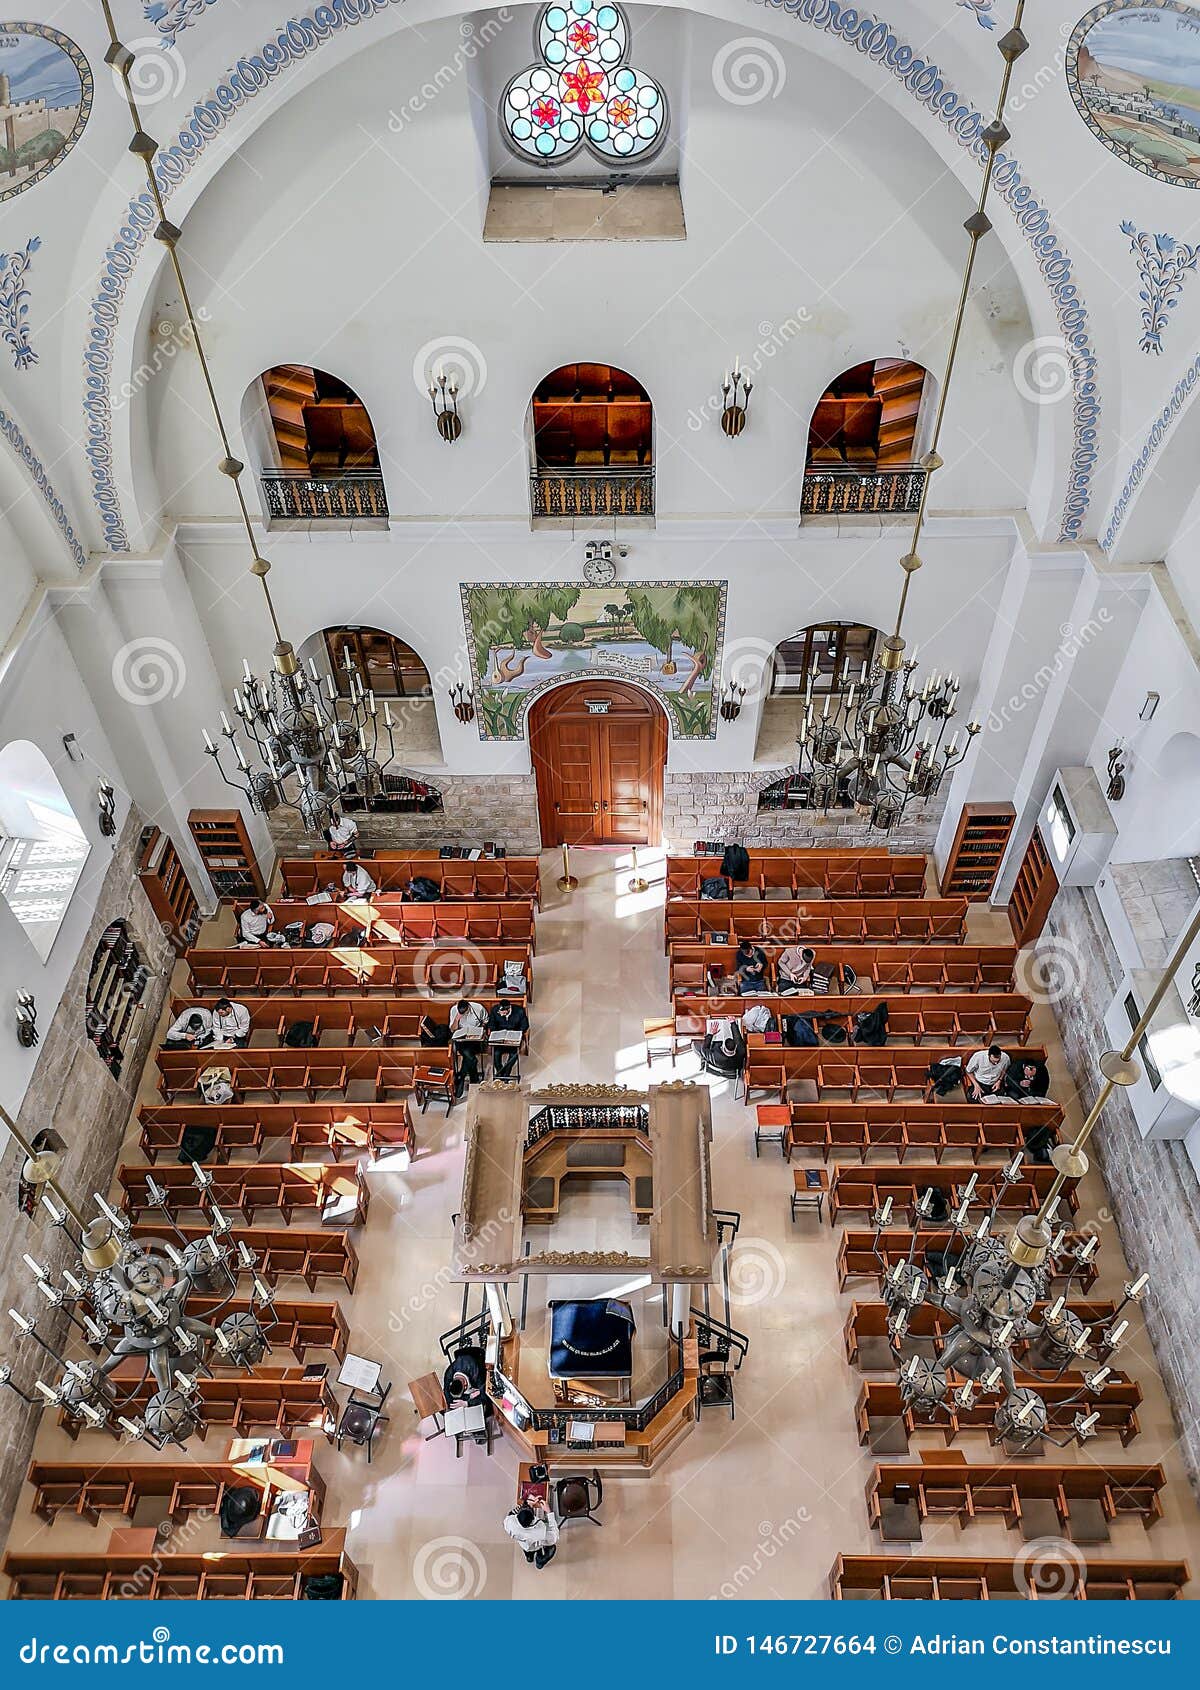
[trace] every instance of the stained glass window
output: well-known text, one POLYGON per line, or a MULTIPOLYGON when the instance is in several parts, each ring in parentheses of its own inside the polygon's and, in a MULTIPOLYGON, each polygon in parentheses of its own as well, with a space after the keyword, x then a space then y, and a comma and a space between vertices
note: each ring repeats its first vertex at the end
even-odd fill
POLYGON ((634 162, 650 156, 664 140, 668 118, 665 94, 655 79, 629 63, 630 29, 621 8, 603 0, 554 0, 542 10, 535 27, 535 48, 540 61, 517 74, 507 86, 500 107, 501 126, 508 140, 521 155, 546 165, 563 162, 584 146, 605 162, 634 162))

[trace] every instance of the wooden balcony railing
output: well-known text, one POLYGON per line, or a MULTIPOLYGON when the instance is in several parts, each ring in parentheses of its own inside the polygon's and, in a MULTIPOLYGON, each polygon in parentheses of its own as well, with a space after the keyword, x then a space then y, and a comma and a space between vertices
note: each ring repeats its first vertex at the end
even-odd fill
POLYGON ((382 474, 378 471, 359 471, 316 476, 303 471, 267 470, 262 472, 262 484, 269 517, 296 520, 327 520, 386 519, 389 513, 382 474))
POLYGON ((622 469, 598 466, 594 468, 538 469, 531 476, 531 511, 533 518, 648 517, 654 515, 654 469, 649 467, 622 469))
POLYGON ((877 469, 861 468, 849 465, 806 467, 801 508, 801 515, 860 514, 908 514, 917 511, 927 471, 915 464, 899 464, 877 469))

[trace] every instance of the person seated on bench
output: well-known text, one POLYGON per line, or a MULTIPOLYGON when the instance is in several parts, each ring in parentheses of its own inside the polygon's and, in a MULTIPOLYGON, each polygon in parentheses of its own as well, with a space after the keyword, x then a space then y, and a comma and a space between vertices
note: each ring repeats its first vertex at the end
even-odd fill
POLYGON ((488 1012, 482 1004, 464 998, 455 1005, 450 1014, 450 1039, 454 1055, 455 1094, 459 1096, 468 1084, 481 1079, 480 1056, 486 1044, 488 1032, 488 1012))
POLYGON ((779 992, 786 995, 805 991, 811 984, 816 953, 810 948, 792 945, 784 950, 777 962, 777 979, 779 992))
POLYGON ((274 924, 274 912, 268 904, 261 900, 256 900, 241 915, 239 924, 240 944, 258 946, 262 944, 268 931, 274 924))
POLYGON ((359 839, 359 829, 355 820, 336 809, 332 814, 329 825, 324 829, 324 836, 331 851, 338 852, 351 857, 355 854, 359 839))
POLYGON ((541 1569, 554 1557, 559 1536, 559 1527, 545 1498, 538 1497, 513 1507, 505 1517, 504 1530, 521 1548, 527 1562, 541 1569))
POLYGON ((250 1013, 244 1005, 224 997, 215 1002, 212 1018, 212 1043, 214 1048, 245 1048, 249 1043, 251 1027, 250 1013))
POLYGON ((998 1045, 993 1044, 985 1050, 976 1051, 966 1062, 964 1074, 964 1091, 971 1102, 991 1095, 998 1095, 1002 1090, 1011 1059, 998 1045))
POLYGON ((164 1042, 165 1049, 188 1049, 209 1047, 213 1041, 212 1034, 213 1020, 211 1012, 207 1008, 200 1007, 185 1010, 178 1016, 167 1031, 164 1042))
MULTIPOLYGON (((489 1033, 524 1034, 529 1028, 528 1016, 523 1006, 509 999, 497 1002, 491 1007, 488 1018, 489 1033)), ((493 1078, 508 1079, 517 1065, 520 1051, 520 1040, 505 1044, 493 1045, 493 1078)))
POLYGON ((711 1023, 711 1029, 702 1040, 695 1041, 693 1046, 700 1058, 705 1069, 724 1078, 735 1079, 740 1075, 745 1065, 747 1050, 745 1036, 738 1022, 722 1019, 711 1023))
POLYGON ((734 973, 738 990, 742 994, 767 991, 767 958, 763 949, 748 940, 742 940, 738 946, 734 964, 734 973))
POLYGON ((1049 1075, 1046 1065, 1039 1060, 1023 1056, 1009 1067, 1004 1080, 1004 1094, 1019 1102, 1047 1100, 1049 1093, 1049 1075))
POLYGON ((348 856, 342 878, 343 895, 344 899, 351 900, 369 898, 377 892, 377 885, 366 869, 364 865, 352 856, 348 856))

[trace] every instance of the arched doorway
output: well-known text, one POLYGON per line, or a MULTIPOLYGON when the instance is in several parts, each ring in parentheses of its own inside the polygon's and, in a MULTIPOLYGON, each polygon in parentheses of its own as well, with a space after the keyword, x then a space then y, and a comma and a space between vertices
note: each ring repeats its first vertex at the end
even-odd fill
POLYGON ((531 753, 537 785, 542 844, 632 845, 655 844, 661 840, 663 784, 668 729, 664 712, 639 688, 616 681, 580 681, 554 688, 531 707, 528 718, 531 753))

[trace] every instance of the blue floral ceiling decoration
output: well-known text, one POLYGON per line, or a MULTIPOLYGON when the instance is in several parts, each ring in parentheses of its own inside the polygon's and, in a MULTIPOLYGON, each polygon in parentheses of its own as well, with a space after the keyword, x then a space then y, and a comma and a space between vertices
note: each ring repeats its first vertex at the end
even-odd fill
POLYGON ((35 253, 41 248, 40 237, 32 236, 23 249, 0 253, 0 331, 13 356, 15 369, 23 372, 39 360, 29 341, 29 313, 30 291, 26 279, 35 253))
POLYGON ((1162 334, 1171 320, 1171 312, 1177 307, 1185 278, 1195 268, 1200 257, 1200 246, 1183 243, 1166 233, 1154 234, 1139 231, 1131 221, 1125 220, 1120 226, 1122 232, 1130 238, 1130 249, 1137 260, 1142 282, 1138 297, 1142 303, 1143 333, 1139 348, 1145 353, 1162 353, 1162 334))
POLYGON ((181 33, 199 21, 207 10, 217 0, 143 0, 145 17, 154 24, 163 40, 172 46, 181 33))

